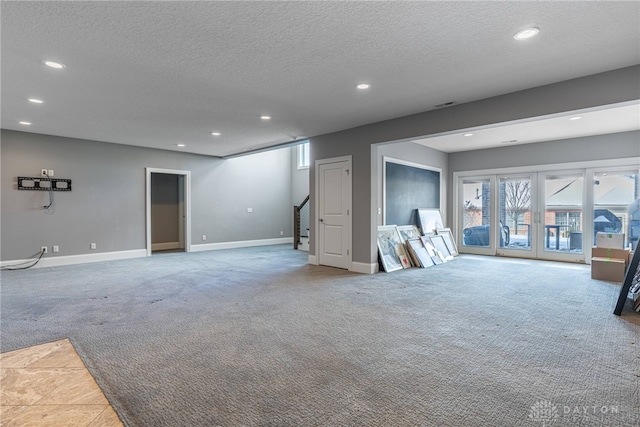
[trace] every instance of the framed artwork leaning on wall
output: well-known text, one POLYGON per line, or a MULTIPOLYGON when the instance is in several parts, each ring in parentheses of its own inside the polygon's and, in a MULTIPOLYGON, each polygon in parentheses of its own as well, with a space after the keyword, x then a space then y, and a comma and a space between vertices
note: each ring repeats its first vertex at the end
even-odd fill
POLYGON ((389 272, 411 267, 410 261, 406 252, 403 240, 396 226, 394 225, 387 225, 383 226, 378 226, 377 233, 377 243, 380 257, 383 267, 386 272, 389 272))
POLYGON ((452 256, 458 256, 459 254, 452 232, 450 228, 440 228, 436 229, 436 234, 442 236, 449 251, 452 256))

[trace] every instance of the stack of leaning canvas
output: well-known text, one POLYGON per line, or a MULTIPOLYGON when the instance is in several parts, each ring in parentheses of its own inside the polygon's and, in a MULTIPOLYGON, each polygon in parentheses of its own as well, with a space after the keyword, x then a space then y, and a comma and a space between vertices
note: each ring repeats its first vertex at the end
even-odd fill
POLYGON ((451 260, 459 254, 450 228, 437 228, 434 233, 427 233, 423 235, 416 226, 410 225, 403 226, 386 225, 378 227, 378 237, 377 241, 381 266, 385 271, 389 272, 412 267, 426 268, 444 263, 451 260))

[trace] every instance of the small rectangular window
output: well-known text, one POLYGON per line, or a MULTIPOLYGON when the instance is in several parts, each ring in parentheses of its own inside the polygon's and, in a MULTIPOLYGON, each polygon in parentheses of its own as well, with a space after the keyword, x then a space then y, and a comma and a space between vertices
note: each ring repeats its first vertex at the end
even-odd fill
POLYGON ((297 165, 298 169, 305 169, 310 167, 310 156, 309 143, 308 142, 301 144, 297 145, 297 165))

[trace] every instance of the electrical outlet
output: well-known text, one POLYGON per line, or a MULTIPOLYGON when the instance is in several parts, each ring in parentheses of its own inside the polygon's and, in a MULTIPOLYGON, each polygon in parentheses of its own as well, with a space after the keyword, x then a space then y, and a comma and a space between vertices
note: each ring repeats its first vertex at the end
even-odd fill
POLYGON ((202 237, 202 241, 206 241, 206 235, 203 234, 202 237))
POLYGON ((97 246, 96 243, 90 243, 90 249, 92 250, 96 250, 97 246))
POLYGON ((41 249, 41 253, 47 253, 48 251, 48 250, 47 246, 42 246, 41 249))
POLYGON ((53 253, 58 253, 59 251, 59 247, 58 245, 54 245, 52 248, 53 253))
POLYGON ((283 231, 280 231, 280 235, 283 236, 283 231))
POLYGON ((41 169, 41 176, 43 177, 47 177, 48 175, 48 170, 46 169, 41 169))
POLYGON ((54 170, 48 170, 48 176, 50 177, 54 177, 54 170))
POLYGON ((247 208, 247 213, 252 213, 253 211, 253 209, 251 208, 247 208))

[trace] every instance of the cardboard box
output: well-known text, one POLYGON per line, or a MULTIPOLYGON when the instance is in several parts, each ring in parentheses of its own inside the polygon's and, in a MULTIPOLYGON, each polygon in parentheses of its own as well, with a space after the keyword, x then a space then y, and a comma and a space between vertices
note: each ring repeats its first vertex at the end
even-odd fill
POLYGON ((626 260, 622 259, 602 257, 593 257, 591 261, 591 278, 594 279, 622 283, 624 280, 626 272, 626 260))
POLYGON ((628 263, 630 260, 630 253, 629 249, 604 248, 598 247, 592 247, 592 257, 605 258, 612 258, 621 259, 628 263))
POLYGON ((612 233, 598 232, 596 235, 596 247, 603 248, 615 248, 622 249, 624 246, 624 233, 612 233))

